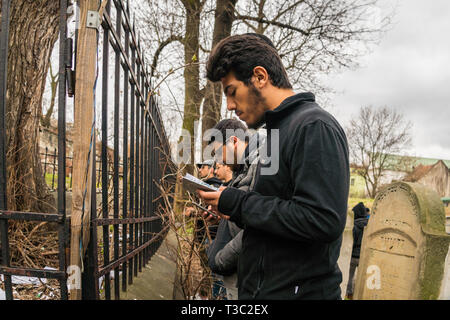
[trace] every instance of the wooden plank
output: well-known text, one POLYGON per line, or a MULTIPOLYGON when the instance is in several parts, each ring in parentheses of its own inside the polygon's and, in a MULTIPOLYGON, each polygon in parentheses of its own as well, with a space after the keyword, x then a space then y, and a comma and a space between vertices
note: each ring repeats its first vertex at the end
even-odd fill
POLYGON ((81 258, 84 254, 88 244, 91 202, 91 174, 94 161, 95 150, 89 151, 91 143, 92 126, 94 117, 94 89, 96 73, 97 35, 98 30, 86 27, 88 11, 96 11, 99 7, 99 0, 79 0, 80 20, 78 35, 74 113, 73 171, 73 190, 71 224, 70 264, 69 269, 75 273, 69 276, 68 284, 69 288, 69 300, 78 300, 82 298, 81 282, 78 278, 81 274, 81 258), (80 240, 82 236, 82 248, 80 240))

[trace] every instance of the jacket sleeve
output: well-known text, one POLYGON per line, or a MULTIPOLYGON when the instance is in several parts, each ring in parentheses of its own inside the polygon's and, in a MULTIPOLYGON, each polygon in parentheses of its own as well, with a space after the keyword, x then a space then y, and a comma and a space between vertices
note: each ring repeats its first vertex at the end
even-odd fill
MULTIPOLYGON (((293 147, 286 157, 287 172, 284 178, 290 180, 292 184, 292 196, 288 199, 282 199, 276 196, 265 196, 255 192, 245 192, 232 188, 228 188, 223 191, 219 199, 219 211, 230 216, 230 221, 235 221, 238 226, 251 228, 270 233, 285 238, 305 242, 331 242, 340 237, 345 227, 349 182, 349 170, 347 141, 344 133, 319 120, 305 126, 297 133, 293 133, 291 139, 293 147)), ((280 185, 288 183, 288 181, 280 181, 280 185)))
POLYGON ((219 251, 232 239, 228 231, 228 222, 225 220, 221 220, 218 227, 217 234, 215 239, 212 243, 207 250, 208 262, 208 266, 210 267, 211 271, 226 276, 232 274, 234 272, 224 272, 216 265, 215 261, 215 257, 218 251, 219 251))
POLYGON ((355 224, 352 231, 353 237, 352 254, 352 256, 356 254, 358 249, 358 246, 360 242, 361 232, 361 228, 357 225, 355 224))
POLYGON ((235 272, 237 268, 237 263, 239 254, 241 250, 242 244, 242 240, 243 230, 241 230, 231 241, 226 244, 224 248, 217 252, 215 259, 215 264, 217 269, 221 272, 235 272))

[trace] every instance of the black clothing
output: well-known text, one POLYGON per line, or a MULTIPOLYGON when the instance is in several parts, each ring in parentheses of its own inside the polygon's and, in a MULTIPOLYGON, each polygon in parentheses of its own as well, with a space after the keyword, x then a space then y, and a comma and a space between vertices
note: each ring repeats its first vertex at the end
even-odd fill
POLYGON ((353 241, 352 254, 352 258, 360 258, 360 251, 363 235, 364 229, 368 222, 367 212, 366 208, 362 202, 359 202, 352 210, 354 213, 353 241))
POLYGON ((272 163, 279 160, 279 169, 274 175, 262 175, 260 170, 271 165, 262 156, 257 170, 254 191, 246 192, 233 188, 228 188, 223 191, 219 200, 219 211, 230 216, 230 220, 245 229, 243 237, 242 251, 239 257, 238 270, 239 299, 340 299, 342 275, 337 263, 340 251, 343 231, 345 227, 349 182, 349 164, 347 140, 344 132, 336 120, 327 112, 318 106, 312 93, 303 93, 287 98, 274 110, 265 112, 268 150, 271 151, 271 137, 275 135, 271 129, 279 129, 279 153, 273 155, 272 163))
POLYGON ((205 179, 205 183, 207 183, 217 188, 221 186, 223 184, 221 180, 215 177, 211 177, 213 178, 210 178, 206 180, 205 179))
POLYGON ((218 251, 222 249, 228 242, 232 240, 241 229, 236 227, 234 223, 229 223, 226 219, 221 219, 218 226, 217 232, 217 236, 207 251, 208 259, 208 263, 210 268, 212 272, 225 276, 228 276, 233 274, 237 271, 236 268, 228 269, 224 269, 217 265, 216 264, 214 259, 218 251))

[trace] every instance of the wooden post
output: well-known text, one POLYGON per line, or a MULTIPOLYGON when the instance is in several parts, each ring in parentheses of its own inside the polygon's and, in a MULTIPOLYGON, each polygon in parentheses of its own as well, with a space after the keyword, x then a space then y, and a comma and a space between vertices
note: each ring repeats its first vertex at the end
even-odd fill
POLYGON ((97 34, 97 29, 87 27, 88 11, 97 11, 99 7, 99 0, 81 0, 79 3, 80 17, 78 34, 74 112, 73 172, 73 183, 71 225, 70 263, 69 271, 74 273, 69 275, 69 288, 70 300, 80 300, 82 292, 81 287, 81 259, 87 247, 89 239, 89 228, 91 212, 91 188, 92 166, 94 162, 95 150, 92 149, 88 158, 91 141, 95 136, 91 138, 94 115, 94 87, 96 74, 97 34), (79 244, 82 239, 82 248, 79 244), (83 211, 83 201, 84 203, 84 214, 83 211))

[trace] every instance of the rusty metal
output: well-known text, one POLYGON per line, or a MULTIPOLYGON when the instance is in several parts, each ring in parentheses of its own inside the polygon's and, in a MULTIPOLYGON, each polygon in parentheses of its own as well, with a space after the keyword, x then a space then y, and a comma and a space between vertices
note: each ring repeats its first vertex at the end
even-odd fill
POLYGON ((64 221, 64 216, 59 214, 34 213, 32 212, 22 212, 12 211, 0 210, 0 219, 14 220, 29 221, 34 221, 38 222, 43 221, 60 223, 64 221))

